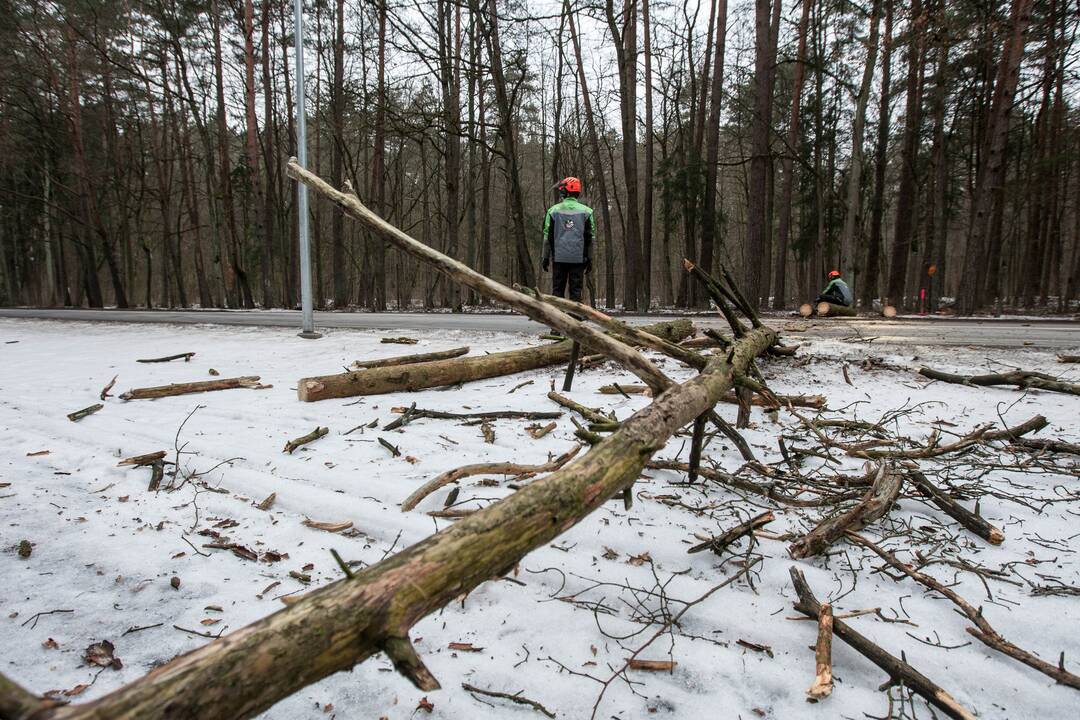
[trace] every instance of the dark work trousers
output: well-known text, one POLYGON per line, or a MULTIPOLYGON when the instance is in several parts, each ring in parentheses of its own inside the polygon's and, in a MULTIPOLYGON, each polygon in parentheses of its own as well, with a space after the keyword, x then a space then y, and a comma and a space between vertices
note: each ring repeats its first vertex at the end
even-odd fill
POLYGON ((816 298, 815 302, 828 302, 835 305, 847 306, 847 304, 842 296, 839 292, 834 293, 821 294, 816 298))
POLYGON ((585 263, 564 263, 554 262, 553 267, 553 295, 563 298, 569 285, 569 299, 582 303, 585 263))

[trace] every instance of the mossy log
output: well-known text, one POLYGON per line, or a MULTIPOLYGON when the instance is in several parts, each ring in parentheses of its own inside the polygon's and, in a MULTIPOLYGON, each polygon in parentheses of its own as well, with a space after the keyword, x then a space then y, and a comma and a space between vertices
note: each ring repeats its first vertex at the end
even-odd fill
MULTIPOLYGON (((479 356, 464 357, 398 366, 373 368, 324 376, 304 378, 299 381, 298 396, 301 401, 309 402, 336 398, 418 390, 501 376, 565 363, 569 361, 573 343, 569 339, 557 343, 479 356)), ((693 331, 692 323, 687 318, 650 325, 642 329, 669 341, 675 342, 690 336, 693 331)))
MULTIPOLYGON (((406 637, 413 624, 486 581, 509 572, 528 552, 547 544, 636 481, 648 460, 676 431, 712 407, 756 357, 777 341, 773 329, 750 330, 729 355, 713 357, 700 375, 667 390, 576 461, 393 556, 306 595, 276 613, 162 665, 144 677, 93 702, 52 709, 39 704, 34 720, 156 720, 161 718, 196 717, 205 720, 254 717, 299 690, 334 673, 347 670, 379 652, 388 652, 396 668, 421 688, 438 687, 406 637)), ((29 718, 19 704, 15 718, 29 718)))

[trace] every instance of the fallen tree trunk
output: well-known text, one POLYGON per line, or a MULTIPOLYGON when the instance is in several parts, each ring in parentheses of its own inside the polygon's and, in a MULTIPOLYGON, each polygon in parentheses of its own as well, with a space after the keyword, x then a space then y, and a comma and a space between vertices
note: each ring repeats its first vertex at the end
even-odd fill
MULTIPOLYGON (((947 692, 902 659, 895 657, 834 616, 832 627, 833 633, 888 674, 893 685, 902 683, 920 695, 948 716, 957 720, 976 720, 976 716, 962 706, 947 692)), ((821 604, 816 598, 798 567, 791 566, 790 573, 798 598, 794 608, 808 617, 819 619, 821 615, 821 604)))
POLYGON ((356 360, 351 367, 358 369, 369 369, 385 367, 392 367, 441 360, 445 360, 467 355, 470 349, 469 347, 461 347, 448 350, 373 360, 356 360))
POLYGON ((507 573, 527 553, 550 542, 637 480, 648 459, 679 429, 707 410, 733 385, 736 373, 745 372, 752 360, 777 340, 773 329, 751 329, 730 354, 714 357, 699 375, 662 393, 655 401, 623 422, 619 430, 593 447, 589 454, 395 555, 304 596, 282 610, 159 667, 141 679, 90 703, 43 711, 33 719, 152 720, 193 716, 205 720, 253 717, 302 688, 336 672, 347 670, 378 652, 388 652, 397 669, 424 690, 437 687, 406 636, 413 624, 484 582, 507 573))
MULTIPOLYGON (((561 342, 486 355, 379 368, 300 379, 298 387, 298 396, 301 401, 310 402, 335 398, 382 394, 394 392, 418 390, 501 376, 569 362, 573 341, 566 340, 561 342)), ((644 330, 670 341, 677 341, 693 334, 690 320, 682 319, 648 326, 644 330)))
POLYGON ((1080 355, 1059 355, 1057 359, 1059 363, 1080 363, 1080 355))
POLYGON ((260 376, 244 376, 235 378, 227 378, 218 380, 171 384, 162 386, 143 388, 135 388, 120 395, 120 399, 125 400, 155 399, 164 397, 240 388, 261 389, 268 387, 260 384, 260 376))
POLYGON ((978 375, 968 376, 950 373, 924 367, 919 369, 919 374, 928 378, 949 383, 973 386, 1015 386, 1021 389, 1037 389, 1076 395, 1080 395, 1080 384, 1074 384, 1061 381, 1056 377, 1045 373, 1029 371, 1018 370, 1007 373, 978 375))
POLYGON ((848 531, 859 530, 874 522, 887 513, 899 495, 902 479, 902 475, 892 467, 883 463, 878 470, 871 488, 859 502, 849 510, 824 521, 808 533, 794 542, 789 547, 789 553, 793 558, 802 559, 819 554, 848 531))

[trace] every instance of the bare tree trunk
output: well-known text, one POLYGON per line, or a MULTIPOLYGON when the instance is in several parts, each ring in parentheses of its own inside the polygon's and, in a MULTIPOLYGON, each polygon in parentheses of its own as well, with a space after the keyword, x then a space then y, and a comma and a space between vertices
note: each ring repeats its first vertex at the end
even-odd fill
POLYGON ((787 286, 787 261, 789 252, 792 216, 792 203, 794 184, 794 155, 798 153, 801 97, 804 83, 807 36, 811 7, 814 0, 801 0, 802 10, 798 28, 798 47, 794 72, 791 111, 782 166, 783 170, 783 183, 781 193, 778 240, 773 281, 773 310, 779 310, 788 307, 787 286))
POLYGON ((212 0, 213 30, 217 128, 219 165, 224 221, 231 241, 230 246, 231 272, 226 275, 226 286, 230 292, 230 305, 248 308, 254 304, 249 282, 243 265, 242 241, 236 226, 232 180, 232 165, 229 153, 229 134, 224 93, 223 68, 223 57, 221 43, 221 14, 218 0, 212 0))
POLYGON ((924 15, 921 0, 912 0, 910 12, 905 108, 905 122, 900 162, 900 181, 897 193, 896 218, 887 289, 884 304, 891 304, 897 307, 908 307, 905 291, 908 264, 915 224, 917 183, 916 175, 918 159, 919 137, 922 122, 921 98, 923 61, 925 48, 924 40, 926 19, 924 15))
POLYGON ((530 287, 536 285, 536 276, 525 230, 525 207, 513 117, 513 103, 505 77, 501 42, 499 33, 496 0, 487 0, 486 16, 480 12, 479 0, 470 0, 470 7, 473 13, 484 25, 496 100, 499 110, 499 125, 502 149, 508 172, 512 227, 515 250, 515 259, 518 278, 521 283, 530 287))
POLYGON ((757 307, 761 302, 762 274, 766 266, 764 256, 766 225, 766 175, 769 158, 769 137, 770 133, 769 110, 769 75, 774 59, 770 54, 771 44, 771 2, 780 0, 755 0, 755 67, 753 79, 753 114, 750 121, 751 153, 749 164, 749 193, 747 213, 747 231, 744 258, 745 273, 742 288, 752 306, 757 307))
MULTIPOLYGON (((386 150, 386 106, 388 101, 386 86, 386 41, 387 9, 386 0, 378 0, 377 92, 374 125, 374 143, 372 158, 371 182, 368 195, 376 212, 385 217, 387 213, 386 200, 385 154, 386 150)), ((375 287, 373 310, 384 311, 386 307, 387 292, 386 283, 386 253, 385 244, 377 240, 374 243, 374 273, 375 287)))
POLYGON ((621 12, 622 26, 620 30, 613 0, 606 0, 605 13, 607 23, 615 49, 619 78, 620 117, 622 133, 622 160, 626 193, 626 201, 623 239, 624 257, 624 272, 623 305, 628 310, 638 310, 642 291, 640 280, 644 270, 641 256, 637 156, 636 104, 637 90, 637 15, 634 9, 634 0, 625 2, 621 12))
MULTIPOLYGON (((847 182, 846 213, 840 241, 842 261, 846 268, 853 270, 859 259, 856 250, 856 234, 861 213, 861 179, 862 175, 865 116, 876 63, 879 32, 879 19, 882 0, 874 0, 869 21, 869 36, 867 42, 867 56, 856 104, 852 135, 852 153, 847 182)), ((855 272, 848 274, 855 279, 855 272)))
POLYGON ((875 153, 875 183, 871 205, 870 235, 867 250, 865 274, 860 293, 860 302, 864 308, 869 307, 880 286, 880 262, 883 239, 884 198, 890 129, 890 103, 893 13, 893 0, 885 0, 885 34, 878 124, 875 153))
POLYGON ((709 113, 706 131, 706 155, 705 182, 703 192, 700 265, 711 275, 714 271, 714 251, 717 222, 716 210, 720 123, 724 76, 723 70, 726 41, 727 11, 727 0, 718 0, 716 10, 715 39, 711 90, 709 100, 709 113))
MULTIPOLYGON (((645 307, 647 311, 652 302, 653 250, 654 171, 654 159, 652 69, 651 30, 650 23, 649 0, 642 0, 642 22, 645 86, 644 167, 644 214, 642 227, 643 237, 642 247, 644 264, 643 285, 643 295, 645 299, 645 307)), ((662 261, 667 262, 668 258, 664 257, 662 261)))
MULTIPOLYGON (((960 314, 971 314, 984 300, 980 268, 984 266, 987 240, 990 232, 990 221, 995 198, 1001 195, 1004 181, 1006 141, 1010 114, 1019 77, 1019 69, 1023 57, 1026 34, 1032 11, 1033 0, 1012 0, 1009 33, 998 66, 992 101, 982 141, 982 150, 973 199, 972 221, 968 234, 962 275, 969 280, 958 294, 957 307, 960 314)), ((998 258, 989 258, 994 262, 998 262, 998 258)))
POLYGON ((612 233, 612 224, 608 191, 591 98, 586 78, 580 42, 573 13, 570 8, 569 0, 564 0, 563 11, 566 15, 575 56, 580 94, 584 111, 593 168, 592 174, 597 185, 602 223, 601 228, 604 240, 605 254, 606 306, 613 309, 616 304, 616 288, 614 264, 614 249, 612 233))
POLYGON ((271 0, 262 0, 261 12, 262 54, 261 58, 264 107, 264 134, 263 151, 266 183, 261 193, 262 207, 261 227, 263 235, 263 307, 279 305, 281 286, 275 282, 274 263, 275 248, 274 217, 278 202, 274 190, 275 141, 274 96, 270 65, 270 48, 272 37, 270 33, 271 0))
MULTIPOLYGON (((333 60, 330 104, 331 146, 331 179, 338 187, 343 183, 344 125, 345 100, 344 95, 344 0, 336 0, 335 35, 333 46, 333 60)), ((347 262, 345 252, 344 219, 339 209, 332 209, 331 243, 332 247, 331 256, 334 303, 335 310, 347 307, 349 300, 347 278, 347 262)))

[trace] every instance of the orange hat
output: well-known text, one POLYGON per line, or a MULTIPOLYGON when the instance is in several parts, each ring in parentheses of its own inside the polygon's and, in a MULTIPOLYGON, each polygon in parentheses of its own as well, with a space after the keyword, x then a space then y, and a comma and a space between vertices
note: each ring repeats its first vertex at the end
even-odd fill
POLYGON ((833 279, 838 278, 842 275, 841 274, 838 270, 831 270, 828 275, 828 279, 833 279))

